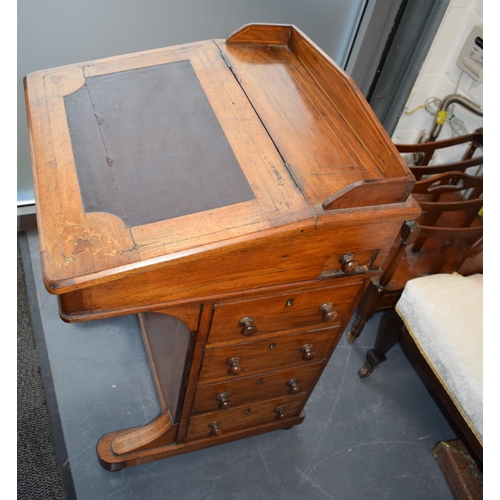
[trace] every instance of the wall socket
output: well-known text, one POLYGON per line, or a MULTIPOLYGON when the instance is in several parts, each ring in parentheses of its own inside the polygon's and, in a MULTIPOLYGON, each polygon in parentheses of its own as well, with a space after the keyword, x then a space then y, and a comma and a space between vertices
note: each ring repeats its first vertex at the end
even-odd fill
POLYGON ((472 30, 463 47, 457 62, 458 67, 476 81, 481 82, 483 81, 483 26, 475 26, 472 30))

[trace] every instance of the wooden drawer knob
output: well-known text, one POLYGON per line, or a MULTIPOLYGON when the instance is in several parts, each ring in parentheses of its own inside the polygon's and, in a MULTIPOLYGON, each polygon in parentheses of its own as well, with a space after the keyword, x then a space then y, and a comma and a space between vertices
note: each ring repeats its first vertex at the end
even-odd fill
POLYGON ((277 420, 285 420, 287 417, 286 412, 286 408, 282 406, 275 408, 275 413, 277 413, 277 420))
POLYGON ((211 433, 211 435, 216 437, 221 435, 223 431, 220 427, 220 423, 217 421, 215 421, 211 423, 210 422, 209 426, 211 429, 210 435, 211 433))
POLYGON ((338 314, 334 309, 333 311, 333 304, 330 302, 326 303, 325 303, 320 306, 319 310, 322 314, 322 320, 325 322, 333 322, 336 318, 338 314))
POLYGON ((292 379, 287 382, 287 386, 289 386, 289 388, 288 392, 291 394, 296 394, 300 392, 301 392, 302 388, 300 387, 297 379, 292 379))
POLYGON ((311 344, 306 344, 299 349, 302 353, 302 359, 306 361, 309 361, 314 359, 316 355, 316 354, 313 350, 312 351, 313 347, 311 344))
POLYGON ((229 394, 225 392, 220 394, 216 397, 217 401, 219 401, 220 402, 219 407, 220 410, 226 410, 232 406, 231 400, 230 402, 229 399, 229 394))
POLYGON ((354 254, 350 252, 344 254, 340 257, 339 262, 340 262, 342 271, 346 274, 353 274, 357 271, 359 267, 359 263, 354 259, 354 254))
POLYGON ((232 357, 227 360, 227 365, 229 366, 228 370, 228 374, 231 375, 238 375, 243 371, 243 367, 240 364, 240 358, 238 357, 232 357))
POLYGON ((253 324, 254 318, 250 316, 246 316, 242 318, 241 318, 239 322, 239 323, 242 327, 241 332, 240 330, 241 335, 246 336, 250 336, 254 335, 257 331, 258 330, 257 326, 253 324))

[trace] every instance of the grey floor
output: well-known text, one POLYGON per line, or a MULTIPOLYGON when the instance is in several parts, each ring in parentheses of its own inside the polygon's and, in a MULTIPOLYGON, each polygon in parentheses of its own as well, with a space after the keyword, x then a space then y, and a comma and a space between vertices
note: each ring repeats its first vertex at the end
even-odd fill
POLYGON ((307 419, 299 426, 111 473, 101 468, 96 459, 96 443, 104 433, 147 423, 158 415, 159 408, 136 318, 131 316, 68 325, 59 318, 56 298, 47 293, 42 283, 37 234, 28 230, 27 244, 35 280, 34 290, 29 291, 39 313, 37 320, 44 339, 53 386, 52 406, 57 406, 61 430, 58 445, 66 473, 70 475, 75 489, 67 495, 79 500, 122 499, 224 500, 229 499, 261 500, 348 499, 453 499, 452 495, 431 452, 437 441, 451 439, 456 436, 399 345, 390 351, 387 362, 364 381, 357 376, 367 349, 373 346, 380 315, 376 315, 353 346, 342 339, 305 408, 307 419))

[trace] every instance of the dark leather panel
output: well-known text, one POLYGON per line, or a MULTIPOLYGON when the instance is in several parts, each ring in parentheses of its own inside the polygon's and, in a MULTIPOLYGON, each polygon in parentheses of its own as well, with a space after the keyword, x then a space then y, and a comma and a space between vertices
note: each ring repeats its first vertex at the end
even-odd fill
POLYGON ((161 221, 254 199, 254 195, 242 171, 189 61, 177 62, 88 78, 85 85, 73 94, 64 98, 76 168, 85 212, 103 211, 117 215, 130 227, 161 221))

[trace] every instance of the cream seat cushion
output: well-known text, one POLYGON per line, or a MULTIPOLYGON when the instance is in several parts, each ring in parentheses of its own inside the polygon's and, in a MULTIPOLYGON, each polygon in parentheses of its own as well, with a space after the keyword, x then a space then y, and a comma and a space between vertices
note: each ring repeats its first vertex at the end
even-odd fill
POLYGON ((483 433, 483 276, 478 274, 467 277, 454 273, 426 276, 408 281, 397 305, 396 310, 403 320, 410 334, 426 360, 482 444, 483 433))

